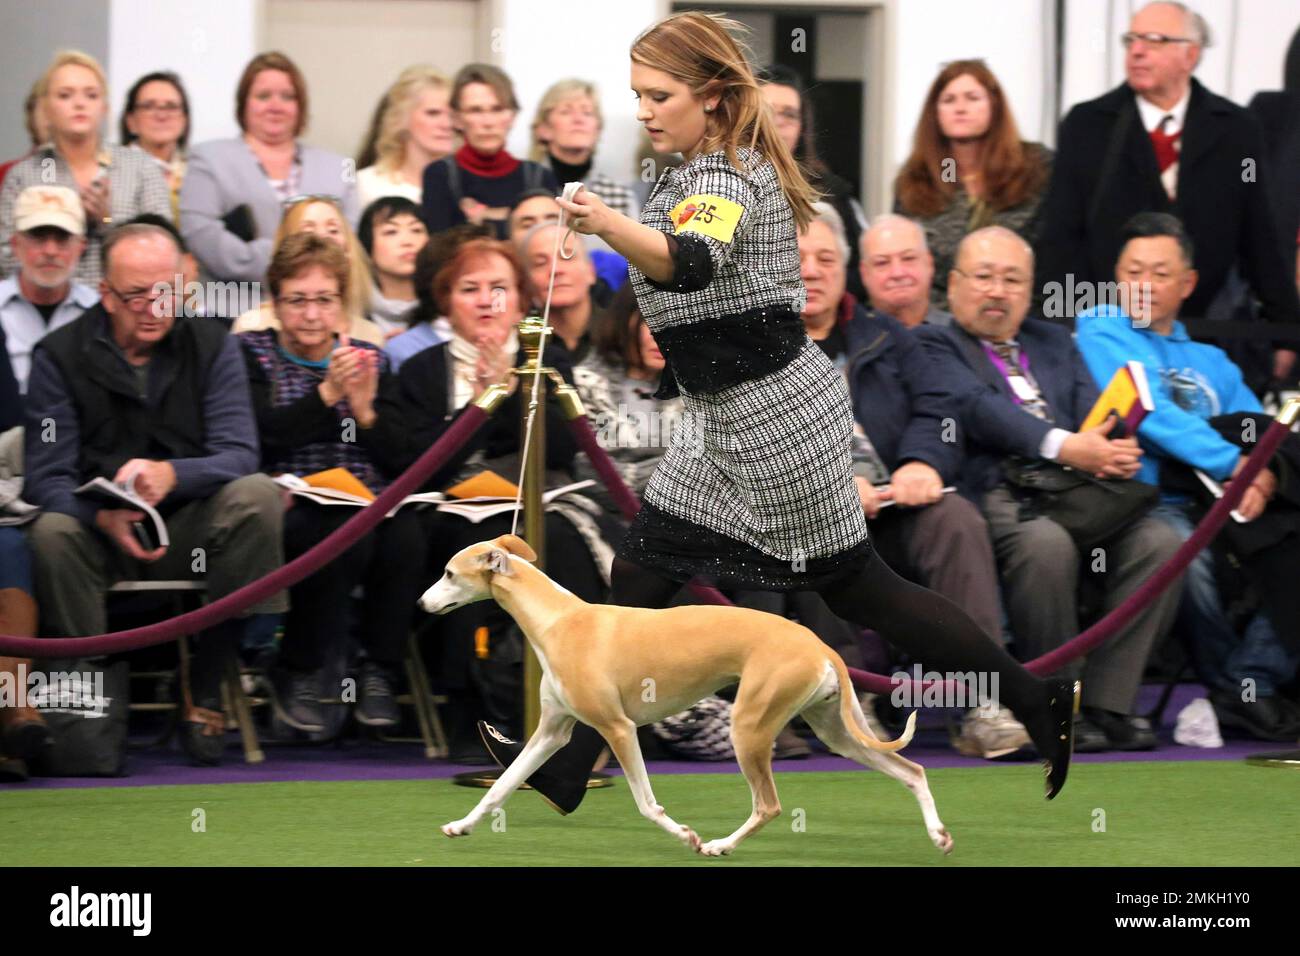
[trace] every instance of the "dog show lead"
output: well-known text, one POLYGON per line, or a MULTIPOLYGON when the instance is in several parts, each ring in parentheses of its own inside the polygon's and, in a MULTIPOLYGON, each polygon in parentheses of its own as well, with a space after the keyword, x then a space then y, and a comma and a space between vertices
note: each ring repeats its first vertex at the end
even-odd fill
MULTIPOLYGON (((614 211, 586 189, 562 204, 576 232, 598 236, 627 259, 638 305, 667 363, 657 398, 681 396, 685 419, 643 493, 645 501, 613 560, 611 605, 665 608, 684 582, 700 574, 726 587, 779 591, 817 591, 836 615, 874 631, 932 669, 998 675, 1001 701, 1025 727, 1044 762, 1048 800, 1065 784, 1072 748, 1078 682, 1042 679, 1028 672, 948 599, 895 575, 872 547, 851 467, 852 408, 845 379, 807 335, 800 315, 807 296, 801 280, 797 230, 810 222, 815 194, 777 133, 752 71, 731 31, 738 23, 691 11, 669 17, 642 34, 631 47, 631 85, 638 102, 637 115, 659 156, 680 153, 686 162, 661 174, 636 222, 614 211)), ((527 780, 562 814, 577 809, 604 740, 580 723, 567 744, 527 780)), ((523 746, 480 724, 487 749, 505 767, 517 757, 523 746)))

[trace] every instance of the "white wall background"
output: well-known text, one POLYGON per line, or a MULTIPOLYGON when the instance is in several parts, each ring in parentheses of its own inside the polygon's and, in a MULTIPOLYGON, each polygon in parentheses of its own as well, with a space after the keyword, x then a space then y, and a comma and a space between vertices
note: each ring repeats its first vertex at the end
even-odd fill
MULTIPOLYGON (((128 90, 138 77, 154 70, 169 69, 181 76, 189 98, 192 122, 191 143, 234 135, 239 131, 234 112, 234 93, 244 66, 258 49, 260 10, 259 0, 168 0, 111 0, 108 27, 108 57, 105 65, 109 75, 110 101, 110 139, 117 140, 117 120, 128 90)), ((58 8, 59 0, 43 5, 51 15, 58 8)))

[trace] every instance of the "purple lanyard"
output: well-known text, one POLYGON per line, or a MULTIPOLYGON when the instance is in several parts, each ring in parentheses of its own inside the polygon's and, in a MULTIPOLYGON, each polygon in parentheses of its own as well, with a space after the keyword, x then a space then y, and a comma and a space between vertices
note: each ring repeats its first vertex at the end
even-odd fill
MULTIPOLYGON (((1006 363, 988 343, 980 342, 990 360, 1008 383, 1012 373, 1006 363)), ((1028 377, 1029 365, 1029 357, 1017 344, 1016 348, 1019 353, 1019 363, 1023 373, 1020 377, 1024 378, 1027 384, 1039 391, 1031 382, 1028 377)), ((1013 388, 1008 385, 1013 401, 1018 405, 1023 404, 1023 401, 1013 388)))

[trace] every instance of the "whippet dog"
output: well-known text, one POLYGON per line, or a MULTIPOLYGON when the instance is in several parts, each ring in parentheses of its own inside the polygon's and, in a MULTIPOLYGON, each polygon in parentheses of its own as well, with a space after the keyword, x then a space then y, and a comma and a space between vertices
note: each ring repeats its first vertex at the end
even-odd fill
POLYGON ((842 659, 806 628, 776 615, 737 607, 687 606, 658 610, 587 603, 551 580, 532 563, 537 555, 520 537, 505 535, 464 548, 449 561, 444 576, 419 599, 422 609, 435 615, 491 598, 515 619, 536 653, 542 669, 540 723, 520 754, 468 815, 441 828, 448 837, 465 836, 569 740, 575 721, 581 720, 602 734, 620 763, 640 813, 692 849, 707 856, 724 855, 781 813, 771 765, 774 737, 794 716, 800 715, 832 751, 898 779, 916 796, 930 840, 946 854, 954 841, 940 820, 922 767, 897 754, 914 736, 915 711, 898 739, 883 743, 870 732, 842 659), (703 842, 691 828, 675 822, 654 799, 635 729, 678 713, 708 695, 738 681, 739 688, 733 708, 731 736, 737 759, 752 792, 752 813, 742 826, 725 838, 703 842))

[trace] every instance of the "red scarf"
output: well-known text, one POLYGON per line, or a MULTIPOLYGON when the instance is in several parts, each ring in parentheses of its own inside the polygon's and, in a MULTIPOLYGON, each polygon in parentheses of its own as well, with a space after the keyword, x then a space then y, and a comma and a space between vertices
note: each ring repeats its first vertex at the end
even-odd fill
POLYGON ((455 154, 456 163, 468 172, 484 178, 501 178, 515 171, 520 165, 520 161, 508 153, 504 148, 492 154, 483 154, 465 144, 455 154))

